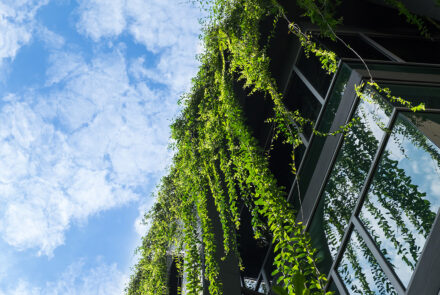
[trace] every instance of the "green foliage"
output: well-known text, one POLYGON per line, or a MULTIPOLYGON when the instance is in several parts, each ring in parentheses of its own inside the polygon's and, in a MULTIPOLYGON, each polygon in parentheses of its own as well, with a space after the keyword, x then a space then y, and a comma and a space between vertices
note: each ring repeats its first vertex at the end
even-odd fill
MULTIPOLYGON (((424 103, 420 103, 419 105, 414 106, 411 102, 400 97, 397 97, 391 94, 391 92, 389 88, 384 88, 380 87, 377 83, 373 81, 370 81, 366 84, 377 90, 377 92, 381 94, 385 97, 391 102, 393 102, 397 103, 402 106, 405 107, 414 112, 420 111, 424 111, 425 107, 424 103)), ((355 89, 357 96, 362 99, 370 103, 375 103, 367 98, 366 95, 362 91, 365 85, 365 83, 361 83, 361 84, 356 86, 355 89)))
POLYGON ((336 7, 342 2, 339 0, 332 1, 324 0, 298 0, 297 3, 305 11, 304 15, 309 17, 312 22, 320 27, 322 34, 333 39, 334 39, 333 30, 336 26, 342 23, 342 18, 335 18, 335 13, 336 7))
MULTIPOLYGON (((330 74, 336 72, 338 65, 336 54, 322 48, 312 40, 312 36, 302 32, 298 25, 288 20, 282 7, 274 0, 215 0, 211 1, 200 1, 203 7, 209 7, 211 14, 204 22, 204 36, 205 52, 199 56, 201 66, 190 91, 180 101, 184 110, 171 126, 175 154, 168 175, 163 178, 156 194, 156 203, 145 217, 145 221, 150 227, 139 250, 140 258, 126 290, 126 294, 168 294, 167 283, 167 270, 169 259, 183 259, 183 264, 180 268, 186 277, 185 287, 187 294, 200 294, 204 280, 208 285, 209 293, 213 295, 223 294, 219 273, 219 256, 234 255, 238 257, 236 230, 240 227, 239 204, 245 204, 251 213, 255 239, 265 238, 268 231, 274 247, 274 275, 285 294, 325 294, 326 276, 320 273, 316 265, 316 252, 302 224, 295 222, 296 212, 286 200, 285 188, 279 186, 269 167, 268 158, 248 129, 242 109, 233 89, 236 80, 240 80, 251 93, 257 92, 264 93, 273 103, 274 117, 268 120, 275 125, 275 137, 282 137, 284 142, 296 148, 302 144, 299 134, 304 126, 314 124, 296 111, 289 111, 283 103, 283 98, 270 71, 270 61, 266 48, 273 31, 262 41, 260 25, 263 19, 271 19, 274 29, 280 20, 285 20, 289 31, 298 38, 307 56, 313 55, 319 58, 323 69, 330 74), (219 240, 214 233, 209 211, 211 203, 217 211, 221 225, 223 238, 219 240)), ((299 5, 313 22, 319 25, 325 35, 337 40, 333 28, 342 20, 334 18, 334 9, 338 3, 325 0, 298 0, 299 5)), ((413 110, 421 110, 423 106, 414 107, 400 98, 392 96, 388 89, 382 89, 372 80, 370 85, 391 99, 413 110)), ((331 134, 346 132, 354 123, 350 122, 331 134)), ((330 135, 313 130, 316 135, 326 136, 330 135)), ((291 172, 296 173, 294 164, 291 172)))
POLYGON ((419 30, 420 34, 426 38, 431 38, 431 36, 427 27, 423 19, 420 17, 410 12, 407 8, 401 1, 397 0, 385 0, 386 4, 387 3, 396 9, 397 9, 399 14, 405 16, 407 22, 413 25, 417 26, 418 30, 419 30))

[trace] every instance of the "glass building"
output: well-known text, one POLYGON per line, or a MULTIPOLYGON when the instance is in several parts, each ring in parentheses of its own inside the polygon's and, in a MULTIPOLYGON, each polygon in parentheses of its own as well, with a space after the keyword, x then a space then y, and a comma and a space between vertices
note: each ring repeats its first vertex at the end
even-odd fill
MULTIPOLYGON (((300 111, 303 116, 314 122, 315 129, 323 133, 333 133, 349 122, 354 123, 350 131, 328 136, 316 136, 311 127, 301 128, 301 138, 304 144, 295 150, 295 163, 298 173, 293 176, 290 163, 292 148, 279 139, 272 140, 273 126, 265 121, 273 115, 271 101, 258 92, 249 96, 237 82, 235 90, 240 99, 249 125, 262 148, 270 153, 270 167, 278 182, 289 192, 287 197, 297 211, 297 219, 305 224, 313 245, 318 251, 318 268, 330 278, 326 288, 336 294, 440 294, 440 131, 440 34, 432 35, 430 39, 422 38, 416 27, 406 22, 405 18, 379 0, 344 1, 338 10, 344 18, 344 25, 337 30, 337 35, 356 52, 342 43, 321 38, 317 27, 301 18, 294 1, 283 1, 291 18, 296 20, 304 31, 312 32, 316 42, 338 54, 339 61, 338 71, 331 76, 321 69, 321 62, 314 57, 307 57, 295 37, 286 34, 285 23, 281 23, 270 46, 272 72, 284 96, 286 108, 300 111), (404 98, 414 106, 423 102, 426 110, 413 112, 399 102, 398 97, 404 98), (383 88, 388 88, 390 92, 381 92, 366 83, 372 78, 383 88)), ((244 206, 241 211, 241 226, 238 232, 238 242, 244 270, 238 271, 237 260, 221 262, 220 266, 222 279, 240 276, 240 291, 229 291, 224 294, 271 294, 273 254, 270 236, 257 242, 253 238, 250 212, 244 206)), ((440 7, 430 0, 402 1, 413 11, 440 21, 440 7)), ((173 290, 182 284, 175 274, 169 280, 173 290)), ((170 258, 170 274, 177 273, 170 258)), ((214 230, 221 231, 220 225, 214 221, 214 230)), ((234 284, 223 283, 227 288, 234 284)))
MULTIPOLYGON (((250 126, 264 149, 271 145, 271 169, 280 183, 289 191, 288 199, 298 211, 298 221, 304 222, 311 236, 313 245, 318 251, 318 266, 329 278, 327 290, 342 294, 440 294, 440 140, 440 37, 434 35, 431 41, 420 37, 401 17, 380 19, 380 15, 396 15, 395 11, 375 1, 361 1, 355 10, 351 4, 343 6, 345 26, 336 33, 361 56, 364 62, 352 51, 343 44, 320 38, 318 29, 307 23, 301 25, 316 34, 316 41, 340 56, 338 72, 331 76, 321 69, 319 60, 313 57, 307 58, 295 40, 280 33, 272 44, 273 72, 284 94, 286 106, 292 110, 300 110, 301 114, 314 122, 316 129, 324 133, 335 132, 346 123, 353 122, 353 127, 347 133, 324 137, 315 135, 310 128, 303 128, 301 135, 304 145, 295 151, 297 176, 292 175, 288 161, 292 148, 279 141, 271 142, 272 126, 264 122, 271 114, 270 102, 256 94, 248 98, 243 92, 242 101, 250 126), (414 106, 423 102, 426 110, 413 112, 396 99, 402 97, 414 106), (371 77, 383 88, 388 88, 390 92, 380 92, 367 84, 371 77), (358 85, 365 85, 358 90, 363 94, 358 96, 355 90, 358 85)), ((270 294, 273 255, 270 243, 256 246, 249 225, 240 229, 240 250, 245 268, 241 273, 242 294, 270 294)), ((440 11, 424 10, 421 3, 418 13, 440 17, 440 11)), ((242 216, 245 225, 249 214, 245 209, 242 216)))

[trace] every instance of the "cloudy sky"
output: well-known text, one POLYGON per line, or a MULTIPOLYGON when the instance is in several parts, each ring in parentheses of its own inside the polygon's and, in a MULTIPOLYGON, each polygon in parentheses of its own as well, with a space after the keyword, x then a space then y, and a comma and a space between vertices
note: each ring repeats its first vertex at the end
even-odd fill
POLYGON ((138 222, 152 201, 150 195, 169 162, 170 153, 167 149, 169 134, 168 126, 178 110, 177 99, 189 87, 190 79, 197 70, 196 53, 200 51, 198 19, 201 12, 184 0, 0 0, 0 263, 0 294, 121 294, 130 272, 134 259, 133 251, 138 246, 143 229, 138 222))

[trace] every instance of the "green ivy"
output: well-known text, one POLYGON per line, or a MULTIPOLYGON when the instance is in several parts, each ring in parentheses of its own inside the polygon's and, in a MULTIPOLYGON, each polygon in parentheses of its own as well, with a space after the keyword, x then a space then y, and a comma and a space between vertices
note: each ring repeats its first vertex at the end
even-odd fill
MULTIPOLYGON (((180 99, 184 109, 171 126, 174 156, 168 175, 163 178, 156 194, 156 203, 145 217, 149 229, 139 250, 140 258, 126 290, 126 294, 168 294, 167 281, 167 267, 172 259, 183 260, 179 268, 186 278, 185 287, 187 294, 199 294, 206 283, 210 294, 215 295, 223 294, 220 275, 219 252, 223 258, 229 255, 239 256, 236 232, 240 226, 239 205, 244 204, 250 212, 255 239, 266 239, 269 232, 273 244, 276 285, 281 285, 277 292, 289 294, 325 294, 326 276, 320 273, 316 265, 316 251, 311 245, 310 237, 301 223, 296 223, 296 212, 286 200, 286 189, 279 186, 269 167, 268 155, 262 150, 248 128, 241 105, 233 89, 238 80, 252 93, 257 92, 265 94, 272 102, 274 117, 267 120, 273 124, 275 138, 281 137, 285 143, 292 145, 294 149, 302 144, 299 134, 304 126, 314 124, 298 111, 289 111, 283 103, 283 98, 270 71, 270 60, 266 49, 276 27, 281 22, 300 42, 307 56, 313 55, 319 59, 324 70, 333 75, 339 66, 336 53, 321 48, 308 33, 303 32, 297 24, 288 20, 283 8, 274 0, 208 0, 198 2, 210 12, 209 17, 204 20, 203 39, 206 51, 199 56, 201 66, 189 92, 180 99), (220 220, 223 238, 220 242, 215 236, 209 210, 212 202, 220 220), (272 19, 272 31, 262 41, 261 28, 262 20, 272 19)), ((342 20, 335 18, 335 9, 340 1, 316 0, 296 0, 299 6, 314 24, 319 25, 323 34, 335 40, 340 40, 333 30, 342 20)), ((369 85, 390 99, 414 111, 424 109, 423 105, 414 106, 401 98, 393 96, 389 90, 381 87, 371 79, 369 85)), ((326 136, 345 132, 353 126, 352 121, 329 134, 313 130, 315 135, 326 136)), ((297 173, 292 152, 292 173, 297 173)), ((362 99, 362 85, 355 89, 362 99)))

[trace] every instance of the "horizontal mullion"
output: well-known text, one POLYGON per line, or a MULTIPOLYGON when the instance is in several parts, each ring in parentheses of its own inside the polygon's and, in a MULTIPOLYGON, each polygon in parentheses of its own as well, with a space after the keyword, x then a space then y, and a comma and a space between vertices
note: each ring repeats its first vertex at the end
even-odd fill
MULTIPOLYGON (((416 111, 415 113, 440 113, 440 109, 432 108, 427 108, 422 111, 416 111)), ((402 107, 398 106, 400 107, 395 107, 396 111, 403 112, 407 112, 414 113, 414 112, 409 109, 406 107, 402 107)))

